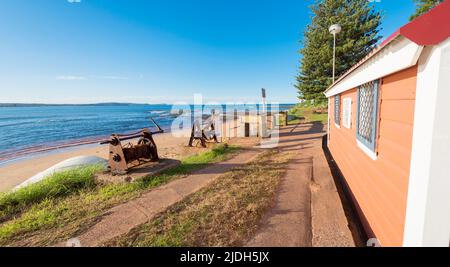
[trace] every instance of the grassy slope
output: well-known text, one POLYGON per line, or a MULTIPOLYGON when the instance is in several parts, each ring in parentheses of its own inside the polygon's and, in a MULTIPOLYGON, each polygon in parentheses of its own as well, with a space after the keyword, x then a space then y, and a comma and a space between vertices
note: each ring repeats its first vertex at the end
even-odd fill
POLYGON ((69 239, 95 223, 102 213, 115 205, 122 203, 138 196, 145 191, 170 181, 184 176, 211 163, 223 161, 239 149, 235 147, 230 147, 221 145, 207 152, 184 159, 180 166, 164 172, 158 175, 140 180, 132 183, 101 185, 94 182, 95 169, 81 169, 74 172, 66 172, 50 178, 25 190, 26 194, 20 191, 2 196, 0 203, 5 203, 4 206, 0 206, 1 212, 7 220, 0 225, 0 246, 41 246, 50 245, 60 241, 69 239), (63 181, 62 177, 71 177, 83 181, 80 187, 80 183, 66 184, 66 190, 60 190, 64 193, 54 195, 52 184, 63 181), (22 195, 34 197, 18 197, 22 195), (70 185, 76 185, 73 189, 70 185), (5 217, 14 216, 11 218, 5 217))
POLYGON ((103 171, 104 167, 95 165, 84 168, 79 168, 55 174, 40 182, 11 192, 0 194, 0 223, 6 220, 10 217, 26 209, 31 205, 35 203, 38 203, 46 199, 52 199, 61 198, 81 191, 87 189, 95 187, 94 175, 99 172, 103 171))
POLYGON ((125 235, 107 243, 106 246, 136 246, 140 247, 155 246, 209 246, 242 246, 254 234, 262 217, 271 205, 282 176, 286 170, 285 166, 292 155, 272 150, 265 153, 251 163, 224 174, 217 180, 210 185, 168 209, 149 223, 139 226, 125 235))
POLYGON ((291 119, 289 123, 292 124, 296 124, 302 122, 322 122, 323 124, 327 124, 328 117, 328 113, 321 113, 320 111, 326 110, 326 108, 319 108, 308 106, 302 105, 298 105, 290 110, 289 109, 289 114, 291 118, 291 119))

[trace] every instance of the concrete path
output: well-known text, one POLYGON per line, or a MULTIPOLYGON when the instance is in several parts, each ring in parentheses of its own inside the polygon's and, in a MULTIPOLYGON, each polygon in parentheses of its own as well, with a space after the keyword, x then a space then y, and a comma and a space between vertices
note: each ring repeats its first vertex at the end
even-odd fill
POLYGON ((260 229, 256 235, 247 245, 251 247, 306 247, 311 245, 310 196, 310 180, 312 168, 312 159, 301 155, 294 158, 289 166, 286 174, 279 189, 274 208, 267 215, 260 229))
POLYGON ((341 199, 337 190, 336 185, 326 158, 321 147, 318 146, 312 149, 313 157, 313 172, 311 190, 311 206, 312 244, 313 247, 354 247, 359 240, 355 241, 350 230, 349 221, 345 214, 341 199))
MULTIPOLYGON (((170 206, 180 201, 187 196, 206 186, 222 174, 234 168, 252 161, 261 151, 257 149, 247 148, 245 151, 226 161, 214 164, 198 171, 182 179, 176 180, 158 188, 152 190, 137 199, 115 207, 106 213, 106 215, 95 225, 86 232, 76 238, 79 240, 81 246, 86 247, 98 246, 111 239, 126 233, 133 228, 149 221, 156 215, 170 206)), ((59 245, 66 246, 66 243, 59 245)))
POLYGON ((354 246, 353 240, 341 202, 330 171, 322 149, 323 125, 319 123, 301 124, 283 128, 280 133, 279 147, 284 151, 296 152, 296 156, 290 163, 276 198, 273 209, 268 213, 256 235, 248 242, 247 246, 266 247, 298 247, 321 246, 354 246))

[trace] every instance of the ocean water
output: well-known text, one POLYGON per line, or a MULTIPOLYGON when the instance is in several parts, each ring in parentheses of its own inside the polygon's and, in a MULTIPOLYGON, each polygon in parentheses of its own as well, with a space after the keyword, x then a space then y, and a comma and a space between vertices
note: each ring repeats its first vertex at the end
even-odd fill
MULTIPOLYGON (((126 133, 153 126, 148 118, 152 117, 164 130, 169 130, 172 123, 177 115, 171 114, 171 110, 179 110, 187 107, 166 105, 78 105, 71 106, 43 106, 21 107, 0 107, 0 161, 7 160, 25 152, 30 153, 43 149, 81 142, 97 142, 113 133, 126 133)), ((256 109, 257 107, 240 105, 232 107, 239 110, 256 109)), ((280 105, 280 110, 288 109, 293 105, 280 105)))

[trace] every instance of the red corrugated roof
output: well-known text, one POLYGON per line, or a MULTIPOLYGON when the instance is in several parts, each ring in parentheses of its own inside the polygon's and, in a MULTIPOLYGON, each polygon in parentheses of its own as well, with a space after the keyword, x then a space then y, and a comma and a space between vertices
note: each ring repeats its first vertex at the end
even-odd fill
POLYGON ((446 0, 427 13, 417 18, 411 22, 400 28, 400 34, 406 37, 417 44, 425 46, 434 45, 438 44, 450 37, 450 1, 446 0))
POLYGON ((401 35, 415 43, 422 46, 429 46, 438 44, 450 37, 450 0, 446 0, 428 12, 410 22, 399 29, 383 41, 379 46, 374 49, 364 58, 358 63, 351 68, 328 88, 327 91, 342 80, 345 77, 369 59, 380 51, 396 38, 401 35))

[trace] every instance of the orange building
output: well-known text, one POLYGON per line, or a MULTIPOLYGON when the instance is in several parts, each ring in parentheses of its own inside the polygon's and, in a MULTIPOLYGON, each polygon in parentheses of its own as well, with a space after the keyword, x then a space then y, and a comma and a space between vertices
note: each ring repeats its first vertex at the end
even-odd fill
POLYGON ((336 81, 325 93, 329 101, 328 147, 343 176, 369 237, 378 239, 382 246, 449 246, 450 242, 450 30, 450 1, 445 1, 434 9, 401 28, 366 57, 336 81))

